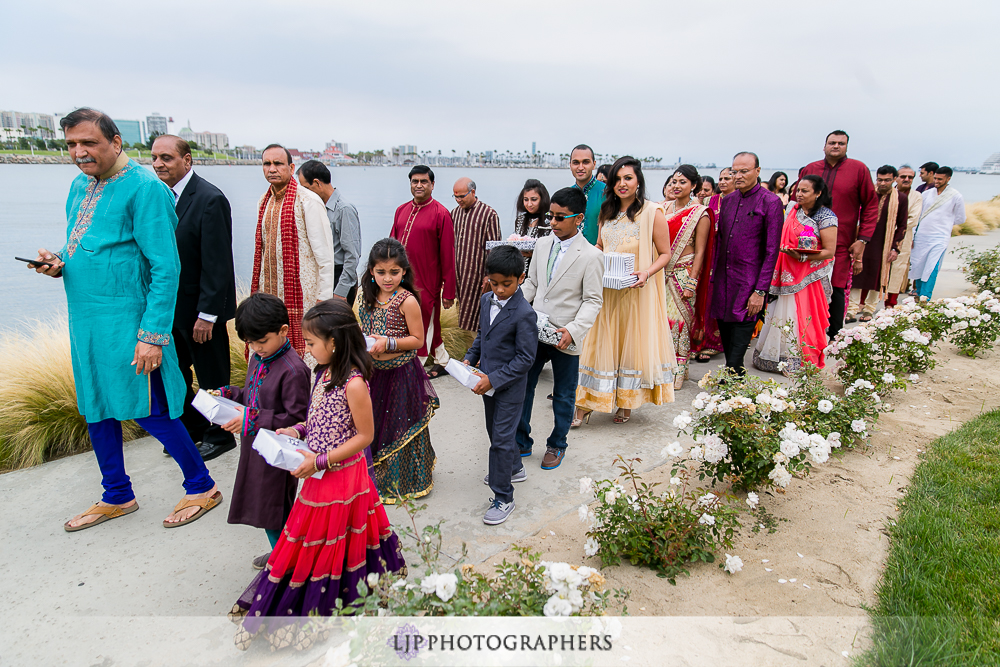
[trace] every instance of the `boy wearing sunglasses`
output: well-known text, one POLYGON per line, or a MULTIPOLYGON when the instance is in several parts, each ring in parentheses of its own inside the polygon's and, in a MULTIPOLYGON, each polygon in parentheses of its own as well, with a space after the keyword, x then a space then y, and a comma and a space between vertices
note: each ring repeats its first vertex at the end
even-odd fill
POLYGON ((552 395, 553 401, 554 427, 547 440, 545 453, 540 466, 544 470, 556 469, 562 463, 567 447, 567 436, 574 414, 579 358, 584 338, 594 323, 603 303, 603 253, 592 245, 578 229, 587 208, 587 198, 579 188, 569 187, 557 191, 551 198, 550 210, 545 217, 552 230, 552 234, 538 239, 522 290, 525 299, 532 304, 536 313, 545 313, 562 337, 557 346, 538 341, 535 362, 528 373, 526 392, 516 438, 522 458, 531 455, 532 443, 530 422, 535 389, 540 373, 546 362, 551 361, 554 381, 552 395), (571 343, 576 350, 568 349, 571 343))

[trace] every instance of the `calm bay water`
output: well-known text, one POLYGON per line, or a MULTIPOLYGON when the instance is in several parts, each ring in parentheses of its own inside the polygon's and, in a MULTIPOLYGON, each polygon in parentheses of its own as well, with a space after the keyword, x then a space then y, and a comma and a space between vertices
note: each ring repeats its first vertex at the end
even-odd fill
MULTIPOLYGON (((60 249, 66 240, 65 200, 70 183, 80 171, 73 165, 0 165, 0 328, 23 328, 25 319, 45 319, 54 314, 66 312, 65 296, 60 281, 37 275, 15 260, 13 256, 32 257, 38 248, 60 249)), ((381 168, 346 167, 332 170, 334 183, 345 198, 355 204, 361 217, 364 256, 374 242, 388 235, 396 207, 410 198, 406 168, 389 167, 381 168)), ((460 176, 468 176, 476 180, 479 198, 498 210, 505 236, 513 231, 515 199, 526 178, 538 178, 552 192, 573 182, 567 169, 488 169, 436 168, 436 199, 453 209, 452 186, 460 176)), ((257 200, 267 186, 257 166, 207 166, 197 168, 198 173, 221 189, 230 200, 233 212, 233 246, 238 278, 249 281, 252 265, 257 200)), ((952 181, 970 203, 991 198, 1000 192, 1000 176, 956 174, 952 181)), ((669 173, 664 170, 646 171, 651 197, 656 196, 669 173)), ((708 170, 704 174, 717 176, 717 170, 708 170)), ((771 174, 769 169, 762 174, 765 179, 771 174)))

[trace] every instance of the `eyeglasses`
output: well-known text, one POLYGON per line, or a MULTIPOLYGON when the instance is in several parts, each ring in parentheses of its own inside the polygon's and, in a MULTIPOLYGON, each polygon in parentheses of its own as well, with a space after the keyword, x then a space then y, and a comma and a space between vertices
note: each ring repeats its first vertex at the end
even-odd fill
POLYGON ((457 195, 453 194, 453 198, 457 200, 461 200, 473 193, 471 190, 466 193, 462 195, 457 195))
POLYGON ((900 175, 897 177, 901 180, 913 180, 915 176, 900 175))
POLYGON ((743 169, 741 170, 731 169, 730 172, 733 177, 742 175, 744 176, 750 173, 754 169, 743 169))
POLYGON ((562 222, 563 220, 577 217, 582 214, 562 215, 554 214, 551 212, 547 212, 544 216, 546 221, 550 221, 562 222))

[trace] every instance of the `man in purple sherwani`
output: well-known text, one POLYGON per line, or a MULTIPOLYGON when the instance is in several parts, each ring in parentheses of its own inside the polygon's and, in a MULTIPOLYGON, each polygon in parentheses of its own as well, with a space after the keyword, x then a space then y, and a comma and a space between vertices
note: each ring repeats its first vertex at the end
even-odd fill
POLYGON ((718 323, 727 366, 742 376, 745 372, 743 360, 749 347, 757 317, 764 305, 778 256, 783 220, 781 199, 759 185, 759 159, 755 153, 741 152, 734 157, 732 171, 737 192, 723 199, 719 216, 714 269, 712 275, 712 296, 710 314, 718 323))

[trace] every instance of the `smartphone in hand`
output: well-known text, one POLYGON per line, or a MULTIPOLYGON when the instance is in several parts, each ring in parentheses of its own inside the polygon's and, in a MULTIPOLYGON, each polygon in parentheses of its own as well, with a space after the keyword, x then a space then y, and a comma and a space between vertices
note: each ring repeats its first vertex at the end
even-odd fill
POLYGON ((45 266, 50 268, 54 265, 52 263, 39 260, 35 259, 28 259, 20 257, 15 256, 15 259, 26 263, 32 268, 40 266, 45 266))

